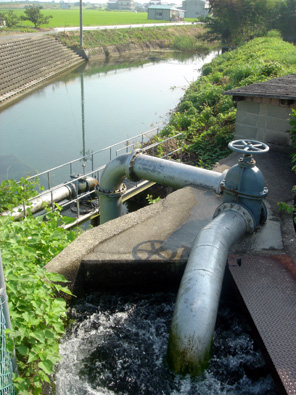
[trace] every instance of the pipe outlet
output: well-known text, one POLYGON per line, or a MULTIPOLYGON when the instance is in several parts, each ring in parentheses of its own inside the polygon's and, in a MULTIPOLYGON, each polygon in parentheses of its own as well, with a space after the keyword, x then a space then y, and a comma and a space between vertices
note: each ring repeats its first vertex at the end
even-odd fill
POLYGON ((200 233, 195 240, 180 286, 171 325, 168 347, 168 360, 171 367, 176 373, 196 375, 200 375, 208 365, 210 358, 214 332, 222 285, 228 252, 231 245, 247 232, 247 223, 242 213, 236 210, 226 210, 213 219, 200 233))

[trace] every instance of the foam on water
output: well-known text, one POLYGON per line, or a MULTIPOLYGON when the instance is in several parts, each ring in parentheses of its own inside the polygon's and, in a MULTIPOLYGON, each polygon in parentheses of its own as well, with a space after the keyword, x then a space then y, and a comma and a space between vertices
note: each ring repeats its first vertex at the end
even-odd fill
POLYGON ((60 346, 62 357, 56 376, 56 394, 61 395, 140 394, 199 394, 203 395, 218 394, 277 394, 276 389, 259 350, 255 346, 248 326, 239 313, 226 306, 220 307, 217 322, 210 366, 201 378, 184 377, 172 373, 166 363, 166 353, 170 326, 176 295, 164 293, 149 295, 135 295, 123 296, 96 294, 78 302, 70 312, 70 318, 75 319, 75 323, 69 328, 60 346))

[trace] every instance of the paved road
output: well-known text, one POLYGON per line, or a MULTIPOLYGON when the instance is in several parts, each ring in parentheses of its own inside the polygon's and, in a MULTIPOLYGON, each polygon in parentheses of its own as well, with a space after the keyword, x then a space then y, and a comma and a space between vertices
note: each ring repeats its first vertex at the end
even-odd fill
MULTIPOLYGON (((137 28, 147 27, 168 26, 177 26, 192 25, 192 23, 190 22, 179 22, 177 23, 163 23, 143 24, 116 25, 102 26, 95 26, 83 27, 83 30, 95 30, 116 29, 137 28)), ((57 28, 53 29, 54 33, 66 31, 79 31, 80 27, 61 27, 63 28, 57 28)))
MULTIPOLYGON (((118 25, 96 26, 87 26, 83 27, 83 31, 93 30, 97 30, 97 31, 101 30, 112 29, 117 29, 136 28, 165 26, 177 26, 192 25, 192 22, 177 22, 175 23, 164 23, 142 24, 118 25)), ((60 27, 49 30, 46 30, 34 33, 4 34, 0 34, 0 41, 4 41, 9 40, 27 38, 32 37, 36 37, 48 34, 53 34, 61 32, 70 31, 79 31, 81 27, 60 27)), ((199 22, 194 22, 194 24, 199 24, 199 22)))

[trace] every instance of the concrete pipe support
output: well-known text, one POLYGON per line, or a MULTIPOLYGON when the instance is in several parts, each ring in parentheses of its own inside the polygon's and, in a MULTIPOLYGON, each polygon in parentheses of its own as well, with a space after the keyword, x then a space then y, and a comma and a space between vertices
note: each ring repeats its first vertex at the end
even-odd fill
POLYGON ((196 238, 180 285, 171 326, 168 348, 168 360, 173 370, 178 373, 196 375, 201 374, 208 364, 210 357, 212 343, 222 284, 229 248, 238 239, 247 232, 248 226, 245 216, 241 213, 230 209, 220 214, 205 227, 196 238))

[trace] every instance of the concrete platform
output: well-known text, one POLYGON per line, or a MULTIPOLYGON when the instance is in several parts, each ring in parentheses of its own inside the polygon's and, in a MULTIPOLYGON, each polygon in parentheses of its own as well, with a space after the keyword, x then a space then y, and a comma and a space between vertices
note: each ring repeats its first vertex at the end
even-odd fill
POLYGON ((130 277, 135 270, 136 264, 139 272, 138 281, 143 278, 147 289, 149 285, 146 276, 149 272, 151 278, 151 269, 147 262, 157 264, 158 268, 155 272, 155 278, 150 281, 157 281, 161 286, 168 281, 159 277, 161 268, 166 267, 165 273, 171 272, 172 276, 178 272, 177 281, 180 279, 189 255, 192 243, 199 232, 211 219, 216 208, 222 201, 222 197, 217 195, 212 192, 198 189, 194 187, 186 187, 171 194, 161 201, 92 229, 84 233, 49 263, 46 267, 49 271, 54 271, 64 274, 71 282, 72 288, 79 292, 80 286, 86 290, 113 287, 125 282, 121 276, 125 273, 126 286, 128 289, 133 281, 130 277), (107 269, 112 263, 112 270, 107 269), (182 268, 177 271, 176 267, 182 268))

